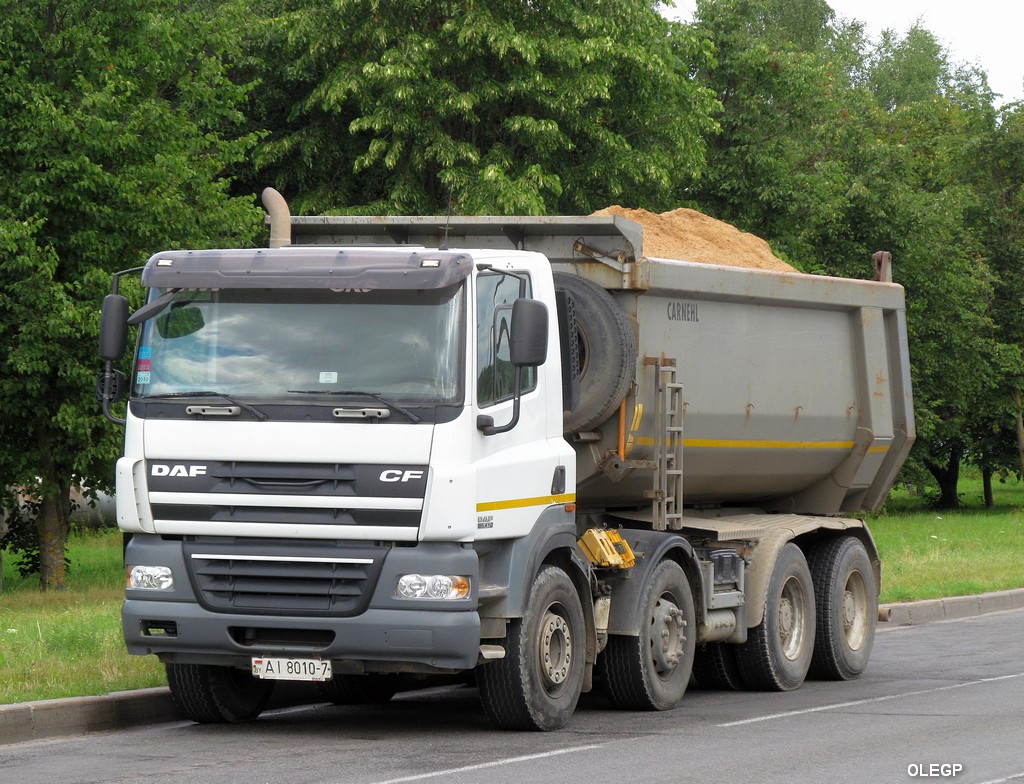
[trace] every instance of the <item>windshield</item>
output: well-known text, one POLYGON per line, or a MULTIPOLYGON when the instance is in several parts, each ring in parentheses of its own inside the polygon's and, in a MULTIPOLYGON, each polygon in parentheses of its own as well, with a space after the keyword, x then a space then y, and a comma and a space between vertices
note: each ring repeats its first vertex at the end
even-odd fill
POLYGON ((463 353, 461 336, 464 326, 462 285, 435 290, 363 291, 230 289, 177 291, 168 305, 143 325, 133 381, 133 395, 144 397, 202 392, 249 397, 289 397, 351 393, 371 393, 417 405, 454 405, 462 402, 463 353))

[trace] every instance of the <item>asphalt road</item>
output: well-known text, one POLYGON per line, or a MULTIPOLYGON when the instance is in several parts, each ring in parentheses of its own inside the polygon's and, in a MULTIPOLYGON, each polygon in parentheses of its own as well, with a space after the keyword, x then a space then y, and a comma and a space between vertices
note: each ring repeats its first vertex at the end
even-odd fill
POLYGON ((598 696, 588 696, 567 729, 554 733, 508 733, 495 730, 482 712, 472 687, 447 687, 401 695, 388 705, 366 708, 311 706, 271 711, 251 724, 206 726, 177 722, 119 731, 0 746, 2 781, 20 784, 106 782, 318 784, 397 784, 407 782, 486 784, 536 782, 702 782, 813 783, 939 781, 991 784, 1024 780, 1024 608, 963 619, 905 627, 880 627, 870 668, 862 679, 845 683, 808 682, 799 691, 783 694, 691 691, 677 709, 666 713, 626 713, 610 710, 598 696))

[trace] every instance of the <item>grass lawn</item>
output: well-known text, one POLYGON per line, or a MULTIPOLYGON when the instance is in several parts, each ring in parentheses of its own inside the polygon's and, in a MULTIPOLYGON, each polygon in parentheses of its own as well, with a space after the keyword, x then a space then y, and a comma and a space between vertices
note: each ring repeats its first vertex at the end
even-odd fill
POLYGON ((869 524, 882 558, 883 584, 881 602, 893 602, 961 595, 1024 587, 1024 483, 1014 480, 994 486, 995 508, 985 510, 980 479, 968 477, 960 482, 962 509, 954 511, 928 509, 921 499, 912 497, 904 489, 895 490, 883 513, 870 517, 869 524))
MULTIPOLYGON (((73 696, 91 695, 166 684, 162 667, 153 656, 130 656, 124 651, 119 614, 123 591, 122 542, 119 531, 74 533, 68 546, 71 565, 65 592, 39 593, 37 578, 18 578, 11 553, 3 553, 4 592, 0 593, 0 704, 73 696)), ((967 477, 960 483, 964 508, 955 512, 930 510, 923 500, 900 490, 895 491, 884 512, 868 520, 883 561, 882 603, 978 593, 1024 586, 1024 483, 1013 481, 995 486, 996 509, 984 510, 979 479, 967 477)))
POLYGON ((119 531, 73 534, 69 549, 71 564, 65 592, 39 592, 37 577, 19 578, 14 567, 15 557, 8 552, 3 552, 4 590, 0 595, 0 704, 73 696, 93 695, 165 684, 162 665, 153 657, 129 656, 124 648, 120 624, 120 607, 123 596, 122 541, 119 531))

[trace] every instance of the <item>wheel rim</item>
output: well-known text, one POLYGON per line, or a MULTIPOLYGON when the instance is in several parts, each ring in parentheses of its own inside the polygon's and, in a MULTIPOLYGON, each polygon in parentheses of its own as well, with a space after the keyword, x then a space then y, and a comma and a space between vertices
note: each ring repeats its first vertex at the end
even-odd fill
POLYGON ((782 651, 786 658, 791 661, 797 660, 803 651, 805 629, 807 614, 806 598, 800 581, 795 577, 790 576, 784 585, 780 598, 778 614, 778 633, 782 651))
POLYGON ((650 643, 653 668, 660 678, 667 679, 673 674, 684 654, 686 621, 682 612, 669 595, 662 595, 655 604, 650 621, 651 626, 650 643))
POLYGON ((844 638, 848 647, 855 651, 860 649, 866 641, 868 630, 868 592, 864 575, 859 571, 853 571, 849 576, 845 585, 842 598, 842 621, 844 638))
POLYGON ((542 619, 539 651, 540 667, 544 682, 545 691, 553 695, 561 691, 569 677, 571 672, 573 656, 573 647, 572 631, 566 616, 566 610, 559 605, 553 605, 546 610, 542 619))

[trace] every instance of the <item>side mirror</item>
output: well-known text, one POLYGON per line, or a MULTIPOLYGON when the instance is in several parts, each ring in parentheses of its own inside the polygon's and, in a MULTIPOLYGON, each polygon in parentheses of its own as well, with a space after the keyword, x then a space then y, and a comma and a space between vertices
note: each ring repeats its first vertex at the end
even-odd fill
POLYGON ((547 306, 538 300, 523 298, 519 298, 513 304, 509 342, 510 360, 514 367, 536 367, 542 365, 546 360, 549 327, 547 306))
POLYGON ((124 355, 127 345, 129 304, 127 298, 118 294, 110 294, 105 296, 102 304, 99 340, 99 357, 106 361, 117 361, 124 355))

